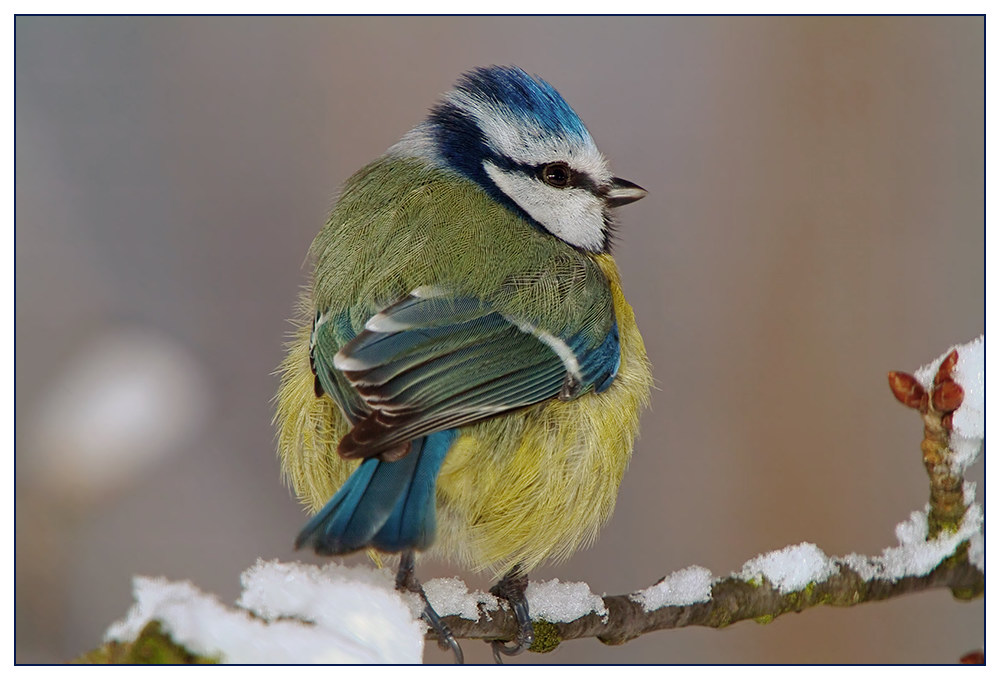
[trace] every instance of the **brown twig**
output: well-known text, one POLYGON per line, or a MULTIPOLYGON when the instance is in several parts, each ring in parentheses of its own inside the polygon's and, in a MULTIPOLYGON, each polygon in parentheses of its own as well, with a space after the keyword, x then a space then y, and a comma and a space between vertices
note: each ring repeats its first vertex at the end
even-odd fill
MULTIPOLYGON (((947 558, 936 568, 924 576, 903 578, 895 581, 877 579, 868 581, 843 563, 839 563, 839 573, 822 582, 813 584, 794 592, 783 594, 768 584, 755 585, 734 576, 714 583, 709 601, 682 606, 666 606, 651 612, 644 611, 642 604, 625 595, 607 596, 602 599, 609 613, 605 619, 594 612, 568 623, 535 622, 536 641, 531 651, 549 651, 565 640, 594 637, 608 644, 620 644, 651 631, 696 626, 722 628, 739 621, 754 620, 765 623, 780 615, 821 605, 850 606, 938 588, 949 588, 960 599, 972 599, 984 593, 985 577, 966 557, 968 543, 962 543, 951 557, 947 558)), ((513 613, 506 609, 500 611, 482 612, 478 622, 451 616, 442 618, 456 638, 491 640, 495 639, 512 640, 518 629, 513 613)))
POLYGON ((958 359, 958 350, 952 350, 942 361, 935 375, 930 391, 926 391, 912 375, 900 372, 889 372, 890 389, 900 402, 919 411, 924 422, 924 438, 921 444, 923 460, 930 482, 930 512, 928 518, 928 539, 936 538, 943 530, 956 531, 966 510, 961 472, 953 464, 954 455, 949 444, 952 416, 962 403, 964 396, 963 388, 952 380, 951 373, 958 359))

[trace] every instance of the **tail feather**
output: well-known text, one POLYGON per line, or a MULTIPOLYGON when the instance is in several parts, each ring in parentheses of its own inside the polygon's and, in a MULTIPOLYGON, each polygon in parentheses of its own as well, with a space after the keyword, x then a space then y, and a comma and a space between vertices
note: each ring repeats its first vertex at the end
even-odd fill
MULTIPOLYGON (((406 470, 400 470, 405 474, 392 474, 395 470, 388 468, 388 463, 372 458, 363 462, 328 503, 307 524, 296 539, 296 549, 310 544, 319 555, 345 554, 362 548, 379 530, 391 513, 396 499, 403 493, 407 481, 406 470)), ((414 462, 403 459, 400 463, 406 468, 411 467, 414 462)))
POLYGON ((413 441, 410 453, 399 460, 385 461, 373 458, 364 461, 335 495, 305 526, 296 540, 296 549, 309 544, 319 555, 343 554, 370 547, 389 552, 427 548, 433 540, 435 528, 435 495, 437 474, 456 434, 452 429, 413 441))
POLYGON ((455 434, 454 429, 429 436, 425 439, 407 491, 397 502, 390 516, 373 539, 373 546, 388 553, 411 549, 424 550, 433 542, 436 526, 435 504, 436 500, 436 478, 455 434))

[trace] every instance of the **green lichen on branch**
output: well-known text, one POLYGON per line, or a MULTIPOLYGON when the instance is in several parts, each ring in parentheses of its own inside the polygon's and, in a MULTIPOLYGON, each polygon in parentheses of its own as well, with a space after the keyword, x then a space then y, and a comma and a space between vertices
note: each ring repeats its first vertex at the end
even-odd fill
POLYGON ((552 651, 560 644, 561 640, 557 626, 547 621, 540 620, 533 622, 534 635, 534 639, 529 649, 534 652, 545 653, 552 651))
POLYGON ((194 654, 172 640, 162 628, 160 622, 154 620, 148 623, 133 642, 110 642, 75 659, 72 663, 81 664, 178 664, 184 665, 203 664, 216 664, 219 660, 194 654))

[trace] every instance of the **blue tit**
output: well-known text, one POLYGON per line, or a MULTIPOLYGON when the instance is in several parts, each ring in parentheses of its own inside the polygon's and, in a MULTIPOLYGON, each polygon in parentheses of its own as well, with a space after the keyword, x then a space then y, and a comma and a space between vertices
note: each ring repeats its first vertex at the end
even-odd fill
POLYGON ((413 588, 413 552, 426 550, 502 578, 493 591, 510 600, 521 627, 516 646, 494 649, 513 653, 531 644, 531 627, 524 592, 527 572, 544 561, 559 561, 592 542, 612 511, 652 382, 644 346, 610 252, 617 208, 646 196, 644 188, 614 176, 581 119, 552 86, 518 68, 492 66, 468 71, 419 124, 378 158, 348 179, 332 212, 310 248, 315 271, 300 304, 300 325, 282 366, 276 418, 282 470, 301 500, 315 513, 295 543, 329 556, 365 549, 402 555, 399 584, 413 588))

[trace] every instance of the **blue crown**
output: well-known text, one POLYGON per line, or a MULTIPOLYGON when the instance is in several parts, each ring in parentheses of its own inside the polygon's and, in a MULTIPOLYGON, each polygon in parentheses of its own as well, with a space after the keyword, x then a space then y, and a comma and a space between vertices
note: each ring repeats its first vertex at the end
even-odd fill
POLYGON ((531 76, 520 68, 509 66, 479 67, 462 75, 456 84, 455 89, 493 106, 506 108, 516 115, 558 135, 573 135, 582 140, 590 139, 589 133, 578 115, 566 102, 555 88, 540 78, 531 76))
POLYGON ((543 80, 529 75, 519 68, 508 66, 492 66, 474 69, 460 76, 453 92, 432 108, 427 122, 439 161, 477 183, 496 200, 541 228, 525 211, 499 189, 485 171, 483 164, 485 160, 502 169, 533 172, 534 166, 524 166, 502 155, 489 143, 477 117, 504 117, 522 120, 527 128, 537 128, 554 136, 572 138, 585 145, 593 145, 593 140, 580 118, 553 87, 543 80))

